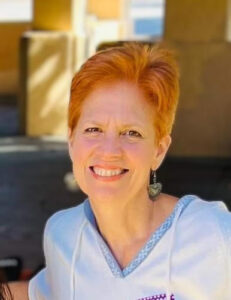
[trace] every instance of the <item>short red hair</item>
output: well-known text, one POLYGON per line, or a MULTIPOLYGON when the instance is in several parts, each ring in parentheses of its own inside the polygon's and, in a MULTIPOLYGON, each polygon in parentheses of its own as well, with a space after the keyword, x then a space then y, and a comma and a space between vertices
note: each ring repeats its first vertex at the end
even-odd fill
POLYGON ((171 133, 178 101, 179 91, 179 74, 177 65, 172 52, 158 45, 150 45, 131 42, 133 43, 126 43, 121 46, 111 48, 98 52, 87 60, 73 78, 72 82, 68 116, 68 125, 72 133, 76 125, 81 113, 81 108, 84 101, 89 94, 95 89, 108 83, 121 81, 121 80, 133 83, 139 87, 144 94, 146 99, 152 106, 154 110, 154 126, 157 140, 171 133))

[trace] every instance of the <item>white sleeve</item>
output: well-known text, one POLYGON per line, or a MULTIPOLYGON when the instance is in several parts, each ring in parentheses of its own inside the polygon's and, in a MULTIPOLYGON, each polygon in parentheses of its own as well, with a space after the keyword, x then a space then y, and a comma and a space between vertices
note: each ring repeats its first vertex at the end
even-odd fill
POLYGON ((225 240, 227 247, 227 263, 228 273, 227 286, 227 290, 228 296, 227 294, 227 299, 231 299, 231 213, 227 213, 225 218, 223 218, 225 233, 225 240))
POLYGON ((226 279, 226 289, 225 287, 226 295, 223 299, 231 299, 231 215, 230 211, 224 209, 225 204, 223 202, 223 211, 221 206, 219 213, 216 214, 217 218, 221 231, 223 239, 224 251, 224 260, 225 264, 224 267, 224 271, 225 269, 227 274, 226 279))
POLYGON ((58 218, 56 217, 60 215, 59 211, 58 213, 49 218, 45 226, 43 237, 43 247, 46 265, 46 267, 33 277, 29 282, 28 292, 29 296, 29 300, 52 300, 51 283, 52 278, 51 269, 56 266, 50 265, 52 264, 51 257, 52 257, 51 253, 54 247, 49 240, 49 235, 51 235, 52 228, 56 223, 58 218))
POLYGON ((80 228, 83 220, 83 208, 81 206, 60 211, 49 218, 46 224, 44 232, 43 244, 46 267, 35 276, 29 283, 29 300, 63 300, 70 299, 70 295, 71 291, 70 287, 71 277, 71 270, 70 272, 72 255, 75 244, 75 238, 72 237, 76 234, 76 228, 80 228))
POLYGON ((37 275, 30 280, 29 285, 29 291, 28 289, 29 299, 32 300, 46 300, 51 299, 50 287, 47 281, 46 274, 47 271, 46 268, 42 270, 37 274, 37 275))

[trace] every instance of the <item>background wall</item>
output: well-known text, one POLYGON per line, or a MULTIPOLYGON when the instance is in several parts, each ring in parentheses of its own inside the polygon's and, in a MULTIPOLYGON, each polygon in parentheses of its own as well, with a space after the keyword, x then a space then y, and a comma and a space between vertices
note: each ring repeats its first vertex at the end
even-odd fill
MULTIPOLYGON (((231 73, 230 14, 231 0, 193 0, 167 0, 165 8, 164 29, 163 40, 175 50, 179 61, 181 73, 180 87, 181 91, 179 108, 173 132, 173 142, 170 152, 171 156, 190 157, 231 157, 231 121, 230 117, 231 105, 231 87, 230 83, 231 73)), ((50 48, 44 45, 43 37, 39 42, 38 30, 46 31, 48 45, 54 32, 59 32, 60 36, 74 30, 76 34, 76 42, 72 44, 67 42, 67 51, 62 52, 63 44, 59 43, 52 48, 63 54, 62 61, 69 62, 69 57, 73 58, 74 63, 66 63, 66 69, 62 71, 67 73, 69 79, 74 69, 72 65, 82 63, 81 57, 93 54, 98 43, 104 41, 124 39, 120 33, 121 27, 126 25, 123 21, 125 7, 129 2, 125 0, 60 0, 51 0, 46 2, 42 0, 34 0, 34 14, 33 25, 29 23, 0 23, 0 97, 7 95, 17 96, 19 85, 19 42, 23 33, 32 29, 28 43, 28 48, 24 49, 25 67, 20 73, 25 75, 23 79, 24 85, 24 99, 20 101, 20 113, 22 124, 32 125, 23 133, 37 136, 47 134, 54 135, 58 133, 65 136, 66 130, 66 114, 62 113, 67 108, 70 80, 63 80, 65 95, 60 98, 60 80, 53 80, 52 91, 48 85, 48 73, 59 75, 55 68, 51 68, 49 64, 50 55, 46 57, 46 50, 50 48), (32 89, 30 95, 28 91, 35 72, 30 73, 31 66, 35 65, 37 60, 41 63, 37 65, 36 71, 40 74, 43 72, 36 90, 32 89), (37 117, 43 115, 44 110, 49 124, 53 124, 52 129, 44 128, 45 124, 44 119, 38 122, 37 117), (35 39, 39 49, 45 49, 41 51, 37 51, 35 55, 30 55, 30 46, 34 43, 35 39), (64 106, 59 110, 62 117, 55 119, 57 109, 62 101, 64 106), (43 91, 43 102, 35 96, 39 95, 43 91), (79 20, 79 16, 82 16, 82 23, 77 24, 74 20, 79 20), (83 28, 82 32, 74 27, 78 25, 83 28), (28 119, 35 122, 29 123, 28 119), (60 128, 57 132, 56 128, 60 128)), ((154 36, 148 40, 155 42, 154 36)))
POLYGON ((23 32, 31 28, 31 23, 0 23, 0 42, 1 40, 0 49, 0 95, 16 95, 18 91, 19 62, 19 48, 20 38, 23 32))
MULTIPOLYGON (((105 0, 101 0, 99 6, 99 1, 92 0, 88 0, 88 4, 87 9, 88 9, 88 13, 93 14, 95 14, 98 18, 103 19, 116 19, 120 18, 122 10, 122 6, 123 0, 109 0, 111 1, 105 0)), ((124 3, 126 2, 125 0, 124 3)))
POLYGON ((170 0, 166 2, 164 41, 174 49, 177 55, 180 67, 181 78, 180 81, 180 98, 179 109, 173 134, 173 142, 171 153, 174 156, 205 157, 231 157, 231 120, 230 116, 231 108, 231 87, 230 83, 231 73, 231 44, 229 41, 229 24, 231 16, 228 12, 229 5, 231 4, 231 0, 205 0, 202 2, 199 0, 170 0))

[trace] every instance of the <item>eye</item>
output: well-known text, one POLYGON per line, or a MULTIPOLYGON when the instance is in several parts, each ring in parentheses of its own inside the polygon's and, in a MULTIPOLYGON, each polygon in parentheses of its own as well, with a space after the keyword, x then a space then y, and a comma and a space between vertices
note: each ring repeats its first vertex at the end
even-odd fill
POLYGON ((84 132, 91 133, 93 132, 94 133, 99 131, 99 128, 95 127, 91 127, 93 128, 88 128, 84 130, 84 132))
POLYGON ((128 130, 130 131, 126 131, 125 134, 133 137, 142 137, 140 133, 134 130, 128 130))

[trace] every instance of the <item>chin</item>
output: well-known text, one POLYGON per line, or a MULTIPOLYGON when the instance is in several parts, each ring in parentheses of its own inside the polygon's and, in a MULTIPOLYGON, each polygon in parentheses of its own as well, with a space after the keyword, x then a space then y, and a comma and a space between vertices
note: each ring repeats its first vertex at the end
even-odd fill
POLYGON ((114 201, 119 199, 123 199, 125 196, 126 198, 125 194, 120 191, 116 192, 115 190, 109 189, 107 190, 105 189, 102 191, 103 190, 99 191, 99 190, 97 191, 95 190, 87 193, 88 197, 92 199, 97 199, 97 201, 114 201))

